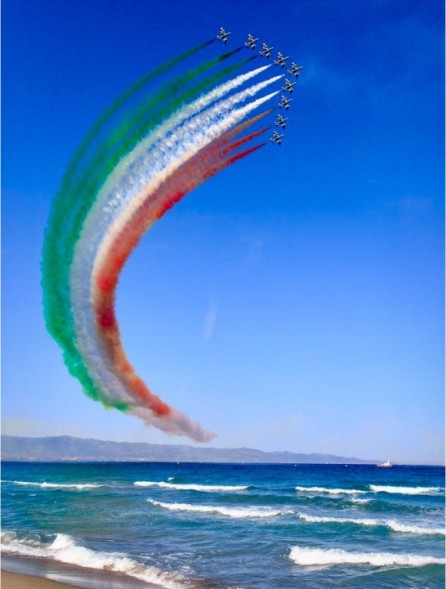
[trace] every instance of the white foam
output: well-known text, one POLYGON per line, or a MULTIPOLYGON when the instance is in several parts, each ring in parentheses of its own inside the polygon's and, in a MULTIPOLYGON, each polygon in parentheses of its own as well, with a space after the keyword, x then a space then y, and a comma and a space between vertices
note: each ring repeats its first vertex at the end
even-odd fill
POLYGON ((296 486, 294 490, 301 492, 308 492, 329 494, 338 495, 346 494, 347 495, 353 495, 362 494, 367 491, 352 489, 348 489, 330 488, 314 486, 315 487, 296 486))
POLYGON ((42 482, 42 483, 37 482, 19 481, 13 481, 14 484, 24 486, 30 486, 42 488, 55 489, 75 489, 80 490, 98 488, 104 486, 104 485, 88 483, 75 483, 71 484, 53 483, 42 482))
POLYGON ((445 530, 441 528, 422 527, 414 525, 409 525, 393 520, 380 520, 369 518, 353 518, 343 517, 321 516, 314 516, 306 514, 299 514, 298 517, 303 520, 309 523, 337 523, 335 524, 345 523, 363 526, 383 526, 397 532, 422 535, 445 535, 445 530))
POLYGON ((299 518, 309 523, 351 523, 361 525, 380 525, 380 522, 377 520, 369 519, 365 518, 361 519, 341 517, 321 516, 314 516, 306 514, 298 514, 299 518))
POLYGON ((409 525, 393 520, 386 520, 385 524, 394 531, 405 533, 424 535, 445 535, 446 532, 444 528, 438 528, 424 527, 413 525, 409 525))
POLYGON ((397 554, 384 552, 380 553, 354 552, 350 552, 339 549, 324 549, 316 548, 295 546, 291 548, 289 558, 296 564, 303 566, 331 566, 347 564, 358 565, 365 565, 381 567, 397 566, 398 567, 420 567, 432 564, 445 564, 445 559, 428 556, 411 554, 397 554))
POLYGON ((227 508, 229 507, 206 505, 195 505, 184 503, 166 503, 148 499, 148 502, 154 505, 173 511, 181 511, 203 513, 215 513, 229 517, 236 518, 266 518, 273 517, 287 513, 293 513, 288 510, 285 511, 263 507, 227 508))
POLYGON ((370 499, 353 497, 349 500, 353 503, 360 504, 365 504, 369 503, 374 500, 370 499))
POLYGON ((382 492, 385 493, 401 494, 414 495, 433 494, 435 495, 440 493, 444 490, 440 487, 412 487, 398 486, 376 485, 371 484, 370 488, 373 492, 378 493, 382 492))
POLYGON ((249 486, 235 485, 211 485, 189 484, 178 484, 160 481, 136 481, 133 485, 144 487, 158 487, 173 490, 189 490, 203 492, 235 492, 247 490, 249 486))
POLYGON ((71 536, 64 534, 57 534, 52 544, 47 544, 31 539, 19 540, 14 532, 2 532, 1 537, 2 551, 27 556, 51 558, 57 561, 92 569, 121 573, 162 587, 166 589, 181 589, 185 587, 185 582, 180 576, 162 571, 156 567, 141 564, 123 554, 95 551, 77 544, 71 536))

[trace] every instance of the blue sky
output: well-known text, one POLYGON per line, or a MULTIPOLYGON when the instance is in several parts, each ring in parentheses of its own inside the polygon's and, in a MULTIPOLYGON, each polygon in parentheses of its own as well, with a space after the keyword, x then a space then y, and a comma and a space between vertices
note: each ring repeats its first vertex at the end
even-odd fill
MULTIPOLYGON (((121 91, 144 73, 185 50, 215 36, 221 25, 232 31, 229 47, 241 45, 249 31, 304 65, 282 147, 270 145, 218 175, 188 196, 148 233, 123 272, 118 295, 118 315, 125 347, 137 371, 157 394, 219 434, 212 446, 333 453, 414 463, 444 463, 444 203, 444 18, 442 2, 333 0, 229 2, 126 0, 7 0, 3 2, 2 390, 3 432, 24 435, 68 434, 116 440, 185 443, 185 439, 168 437, 133 418, 106 409, 88 399, 65 369, 60 351, 45 330, 41 309, 40 260, 43 234, 52 201, 70 157, 91 124, 121 91)), ((207 51, 206 60, 222 51, 215 42, 207 51)))

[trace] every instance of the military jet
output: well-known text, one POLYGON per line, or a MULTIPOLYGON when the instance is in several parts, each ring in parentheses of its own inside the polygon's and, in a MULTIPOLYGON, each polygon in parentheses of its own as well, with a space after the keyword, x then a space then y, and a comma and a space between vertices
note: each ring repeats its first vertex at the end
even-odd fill
POLYGON ((275 144, 281 145, 282 141, 282 139, 284 136, 285 135, 280 135, 277 131, 273 131, 273 134, 270 140, 273 143, 277 143, 275 144))
POLYGON ((281 95, 281 101, 278 105, 279 107, 283 107, 288 110, 290 107, 290 102, 293 100, 290 98, 286 98, 285 96, 281 95))
POLYGON ((283 68, 284 66, 285 68, 285 61, 290 58, 289 57, 285 57, 281 52, 278 52, 277 56, 277 60, 274 60, 274 64, 277 65, 278 65, 283 68))
POLYGON ((256 41, 260 40, 258 38, 254 38, 251 34, 248 34, 248 39, 245 43, 245 46, 252 48, 254 51, 256 47, 256 41))
POLYGON ((300 70, 303 69, 303 66, 299 66, 294 62, 291 63, 291 69, 287 71, 290 75, 294 75, 296 78, 299 77, 300 73, 300 70))
POLYGON ((283 91, 289 91, 291 94, 293 91, 293 86, 297 83, 295 82, 289 82, 291 81, 286 78, 285 79, 285 84, 282 88, 283 91))
POLYGON ((227 31, 222 27, 220 27, 220 31, 218 35, 217 34, 217 39, 223 41, 223 43, 227 43, 229 35, 232 33, 228 31, 227 31))
POLYGON ((269 58, 271 55, 271 50, 273 49, 272 45, 271 47, 268 47, 266 43, 263 43, 262 45, 262 49, 263 50, 259 51, 259 55, 261 55, 267 58, 269 58))
POLYGON ((286 126, 286 122, 288 119, 287 117, 283 117, 280 113, 277 116, 277 120, 274 124, 276 125, 274 126, 279 126, 284 129, 286 126))

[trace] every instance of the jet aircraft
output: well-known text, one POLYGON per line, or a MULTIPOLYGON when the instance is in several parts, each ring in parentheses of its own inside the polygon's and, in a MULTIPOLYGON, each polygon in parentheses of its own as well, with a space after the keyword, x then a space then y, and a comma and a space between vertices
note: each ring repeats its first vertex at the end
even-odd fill
POLYGON ((273 134, 270 140, 273 143, 277 143, 275 144, 281 145, 282 141, 282 139, 284 136, 285 135, 280 135, 277 131, 273 131, 273 134))
POLYGON ((271 47, 268 47, 266 43, 262 43, 262 51, 259 51, 259 55, 261 55, 267 58, 269 58, 271 55, 271 50, 273 49, 272 45, 271 47))
POLYGON ((289 91, 291 94, 293 91, 293 86, 297 83, 295 82, 289 82, 291 81, 286 78, 285 79, 285 84, 282 88, 283 91, 289 91))
POLYGON ((291 63, 291 69, 287 71, 290 75, 294 75, 296 78, 299 77, 300 73, 300 70, 303 69, 303 66, 299 66, 294 62, 291 63))
POLYGON ((290 98, 286 98, 285 96, 281 95, 281 101, 278 105, 279 107, 283 107, 288 110, 290 107, 290 102, 293 100, 290 98))
POLYGON ((232 33, 228 31, 227 31, 222 27, 220 27, 220 32, 217 36, 217 39, 223 41, 223 43, 227 43, 229 35, 232 33))
POLYGON ((248 34, 248 39, 245 43, 245 46, 252 48, 254 51, 256 47, 256 41, 260 40, 258 38, 254 38, 251 34, 248 34))
POLYGON ((290 58, 289 57, 285 57, 281 52, 278 52, 277 56, 277 60, 274 60, 274 64, 277 65, 278 65, 283 68, 284 66, 285 68, 285 61, 290 58))
POLYGON ((283 117, 280 113, 277 116, 277 120, 274 124, 276 125, 274 126, 279 126, 284 129, 286 126, 286 122, 288 119, 287 117, 283 117))

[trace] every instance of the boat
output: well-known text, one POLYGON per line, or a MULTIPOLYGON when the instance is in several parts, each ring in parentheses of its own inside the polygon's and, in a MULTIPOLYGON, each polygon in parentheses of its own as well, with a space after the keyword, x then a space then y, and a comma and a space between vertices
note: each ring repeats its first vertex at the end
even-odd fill
POLYGON ((377 464, 377 467, 388 468, 392 467, 394 465, 389 461, 391 460, 388 460, 383 463, 379 464, 377 464))

